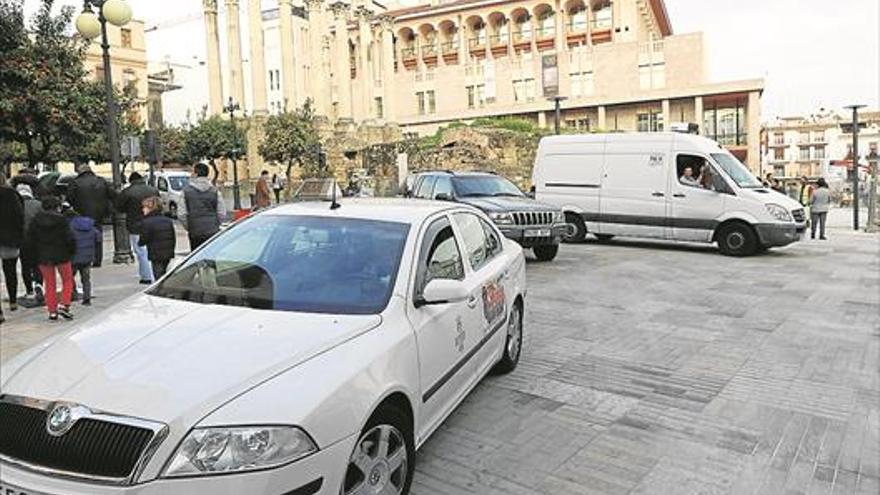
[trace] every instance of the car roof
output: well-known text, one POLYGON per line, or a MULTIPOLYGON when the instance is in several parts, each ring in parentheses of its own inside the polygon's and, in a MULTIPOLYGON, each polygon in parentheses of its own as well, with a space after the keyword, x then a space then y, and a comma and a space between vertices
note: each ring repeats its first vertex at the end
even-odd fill
POLYGON ((271 215, 300 215, 319 216, 331 218, 348 218, 384 221, 412 224, 420 224, 427 218, 439 212, 469 208, 457 203, 416 199, 392 198, 339 198, 340 207, 334 210, 330 209, 331 202, 325 201, 313 201, 290 203, 266 210, 260 214, 271 215))

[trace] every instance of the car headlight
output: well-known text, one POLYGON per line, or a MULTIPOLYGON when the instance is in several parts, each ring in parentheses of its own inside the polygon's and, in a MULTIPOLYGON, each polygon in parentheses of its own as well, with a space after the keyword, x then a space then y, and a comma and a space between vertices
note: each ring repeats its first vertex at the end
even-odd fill
POLYGON ((491 213, 489 216, 496 224, 501 225, 508 225, 513 224, 513 219, 511 213, 491 213))
POLYGON ((244 426, 242 427, 220 427, 198 428, 191 431, 178 448, 164 472, 165 477, 193 476, 246 471, 269 468, 289 463, 307 456, 317 451, 317 447, 310 437, 299 428, 290 426, 244 426))
POLYGON ((766 204, 765 206, 768 212, 773 217, 781 222, 789 222, 794 221, 789 211, 785 208, 779 205, 773 204, 766 204))

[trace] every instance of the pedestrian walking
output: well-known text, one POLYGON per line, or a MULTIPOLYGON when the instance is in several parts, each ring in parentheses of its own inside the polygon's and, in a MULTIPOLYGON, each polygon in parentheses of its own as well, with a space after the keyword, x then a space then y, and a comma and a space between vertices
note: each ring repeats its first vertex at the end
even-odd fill
MULTIPOLYGON (((2 268, 9 301, 10 311, 16 311, 18 307, 17 296, 18 283, 17 266, 23 239, 24 220, 23 203, 22 199, 16 191, 8 185, 6 176, 0 171, 0 259, 2 259, 2 268)), ((2 321, 2 304, 0 304, 0 321, 2 321)))
MULTIPOLYGON (((115 192, 103 178, 96 176, 89 165, 81 165, 78 169, 78 175, 67 187, 66 199, 77 212, 93 219, 99 232, 103 233, 103 221, 110 213, 114 198, 115 192)), ((100 267, 103 259, 103 234, 95 245, 95 260, 92 267, 100 267)))
POLYGON ((155 188, 146 184, 145 179, 137 172, 132 172, 129 177, 129 186, 123 190, 119 197, 118 206, 126 215, 126 223, 129 234, 131 248, 136 257, 141 284, 151 284, 153 280, 152 270, 146 248, 138 242, 141 231, 141 224, 143 219, 142 204, 145 199, 153 197, 159 198, 159 191, 155 188))
POLYGON ((825 234, 826 219, 830 204, 830 193, 828 185, 824 178, 819 178, 814 189, 811 194, 809 202, 811 214, 811 238, 815 239, 816 235, 817 223, 820 231, 820 240, 827 240, 825 234))
POLYGON ((184 199, 178 207, 178 216, 188 233, 191 250, 195 250, 203 243, 219 231, 221 223, 226 219, 226 206, 218 190, 213 186, 208 178, 208 166, 203 163, 198 163, 193 167, 195 176, 184 189, 183 193, 184 199))
POLYGON ((72 259, 73 276, 79 275, 83 290, 82 305, 91 306, 92 290, 90 272, 94 260, 96 239, 101 236, 95 226, 94 220, 89 217, 82 215, 71 209, 71 217, 69 222, 75 243, 75 252, 72 259))
POLYGON ((255 204, 256 209, 266 208, 271 206, 271 195, 269 183, 269 175, 268 171, 264 170, 261 173, 256 185, 255 204))
POLYGON ((42 210, 35 217, 30 226, 24 249, 33 250, 44 282, 45 294, 49 319, 53 321, 57 320, 59 315, 66 319, 72 319, 73 315, 70 310, 74 284, 71 261, 76 251, 76 244, 68 222, 60 212, 61 202, 56 196, 46 196, 42 201, 42 210), (56 271, 60 274, 62 289, 60 305, 56 294, 56 271))
POLYGON ((812 194, 814 187, 810 184, 806 174, 800 178, 800 186, 798 200, 803 206, 808 206, 811 200, 812 194))
POLYGON ((272 187, 275 197, 276 204, 280 204, 280 195, 285 186, 284 182, 281 176, 277 174, 273 174, 272 179, 272 187))
MULTIPOLYGON (((34 254, 34 250, 22 249, 20 255, 22 277, 26 292, 26 298, 31 301, 41 306, 44 301, 42 286, 42 278, 39 271, 37 262, 34 254)), ((23 239, 26 239, 31 225, 34 218, 42 209, 41 202, 35 198, 31 187, 25 184, 20 184, 15 188, 23 202, 24 220, 23 239)))
POLYGON ((152 267, 153 277, 157 280, 165 274, 169 263, 174 256, 176 244, 176 236, 173 221, 162 213, 162 205, 160 199, 152 197, 144 200, 142 206, 144 218, 142 223, 139 244, 146 247, 152 267))

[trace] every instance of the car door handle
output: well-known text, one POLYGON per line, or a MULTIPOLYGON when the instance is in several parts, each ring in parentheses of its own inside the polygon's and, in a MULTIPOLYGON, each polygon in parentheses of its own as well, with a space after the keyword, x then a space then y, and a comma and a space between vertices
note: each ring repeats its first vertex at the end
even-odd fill
POLYGON ((661 197, 665 196, 665 194, 661 192, 654 192, 653 191, 652 196, 657 197, 661 197))
POLYGON ((472 294, 473 295, 470 295, 467 301, 467 304, 469 308, 474 308, 476 307, 478 302, 478 298, 477 296, 472 294))
POLYGON ((686 195, 682 193, 677 193, 673 195, 673 197, 678 198, 682 198, 686 197, 686 195))

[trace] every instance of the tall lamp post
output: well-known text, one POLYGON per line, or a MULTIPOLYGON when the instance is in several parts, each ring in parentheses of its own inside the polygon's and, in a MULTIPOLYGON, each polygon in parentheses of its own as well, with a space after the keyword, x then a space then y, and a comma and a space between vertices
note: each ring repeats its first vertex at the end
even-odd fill
MULTIPOLYGON (((124 0, 84 0, 83 12, 75 20, 76 30, 86 39, 91 40, 100 35, 103 61, 108 146, 110 153, 114 189, 119 192, 122 185, 122 178, 120 166, 120 150, 116 120, 116 105, 113 94, 113 88, 107 31, 107 22, 119 27, 126 25, 131 20, 132 10, 124 0), (98 14, 94 14, 93 7, 98 10, 98 14)), ((114 248, 113 263, 131 263, 132 258, 124 214, 114 208, 113 220, 114 248)))
POLYGON ((852 110, 852 130, 853 142, 852 146, 853 168, 853 222, 854 230, 859 230, 859 168, 858 164, 859 156, 858 145, 859 121, 858 110, 866 106, 857 104, 844 107, 852 110))
POLYGON ((568 98, 564 96, 554 96, 549 99, 554 102, 554 124, 555 134, 560 134, 560 128, 561 112, 560 103, 568 98))
MULTIPOLYGON (((240 189, 238 178, 237 165, 237 156, 240 151, 238 142, 237 141, 237 132, 235 132, 236 140, 230 153, 230 159, 232 160, 233 172, 233 206, 234 210, 241 210, 240 189)), ((232 97, 229 97, 227 105, 224 108, 224 112, 229 113, 230 122, 235 130, 235 119, 234 115, 235 111, 240 110, 240 105, 234 101, 232 97)))

